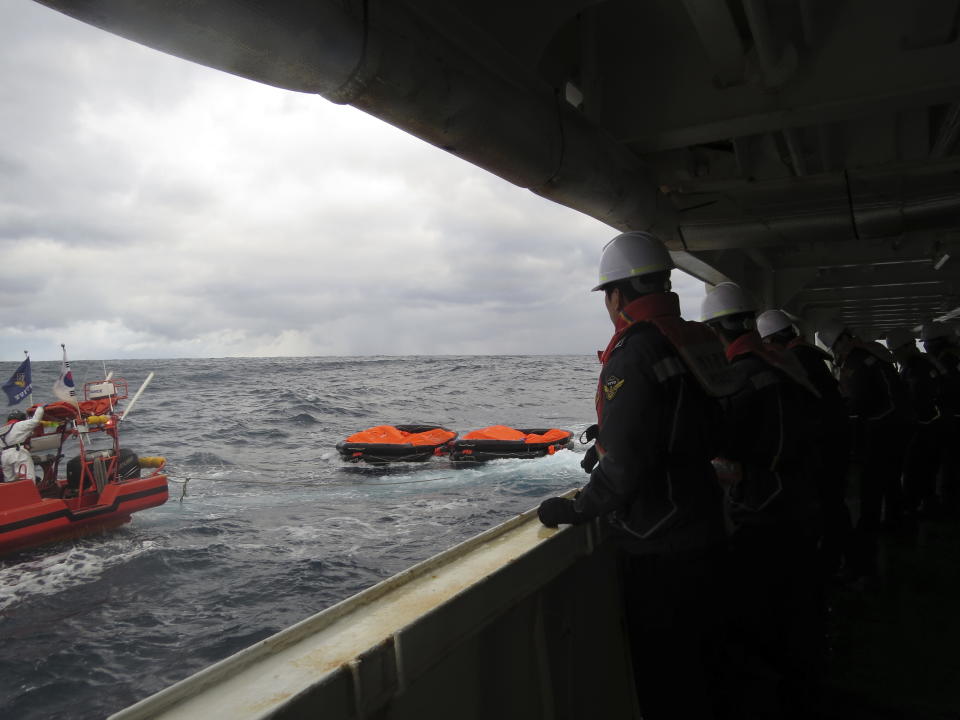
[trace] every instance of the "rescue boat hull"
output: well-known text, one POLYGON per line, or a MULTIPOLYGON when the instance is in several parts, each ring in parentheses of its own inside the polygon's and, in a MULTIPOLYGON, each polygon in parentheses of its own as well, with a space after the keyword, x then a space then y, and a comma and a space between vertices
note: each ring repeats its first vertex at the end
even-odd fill
POLYGON ((79 498, 43 498, 32 481, 26 480, 0 484, 0 555, 61 540, 109 530, 129 522, 133 513, 164 504, 168 498, 167 475, 155 474, 146 477, 108 483, 100 493, 90 492, 79 498))

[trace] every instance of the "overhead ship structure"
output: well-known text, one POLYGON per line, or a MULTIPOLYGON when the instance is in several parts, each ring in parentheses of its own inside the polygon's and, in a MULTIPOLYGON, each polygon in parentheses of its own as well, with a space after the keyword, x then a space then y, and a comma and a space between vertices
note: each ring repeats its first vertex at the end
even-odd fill
POLYGON ((355 106, 509 181, 621 229, 654 229, 667 240, 680 267, 711 283, 727 279, 743 284, 766 306, 783 308, 810 322, 833 316, 871 337, 892 326, 960 316, 960 155, 960 53, 958 0, 607 0, 532 0, 524 3, 484 0, 215 0, 161 4, 148 0, 39 0, 44 4, 86 22, 162 51, 253 80, 355 106))

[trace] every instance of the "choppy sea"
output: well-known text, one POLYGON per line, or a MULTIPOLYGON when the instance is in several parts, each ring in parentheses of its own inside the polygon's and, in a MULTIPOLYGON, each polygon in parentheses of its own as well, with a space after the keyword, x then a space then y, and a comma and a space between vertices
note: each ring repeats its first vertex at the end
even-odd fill
MULTIPOLYGON (((168 504, 135 514, 130 523, 107 534, 36 548, 0 559, 0 717, 20 720, 104 717, 428 557, 537 505, 541 499, 582 484, 581 449, 532 460, 498 460, 477 467, 455 468, 443 459, 374 467, 343 463, 334 449, 338 439, 376 424, 437 423, 462 432, 496 423, 522 427, 561 427, 579 434, 592 420, 597 361, 585 356, 410 357, 135 360, 72 363, 77 385, 102 378, 105 370, 128 380, 131 396, 151 370, 157 374, 126 420, 122 443, 141 455, 165 455, 172 482, 168 504)), ((50 402, 59 362, 33 363, 34 402, 50 402)), ((6 381, 18 362, 0 363, 0 380, 6 381)))

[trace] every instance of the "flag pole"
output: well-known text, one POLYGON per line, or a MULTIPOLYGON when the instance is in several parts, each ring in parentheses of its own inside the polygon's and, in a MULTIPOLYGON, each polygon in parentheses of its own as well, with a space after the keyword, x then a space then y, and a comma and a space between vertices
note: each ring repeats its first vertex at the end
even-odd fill
MULTIPOLYGON (((105 361, 102 360, 102 365, 105 376, 104 383, 109 382, 113 374, 112 369, 108 374, 105 366, 105 361)), ((113 399, 113 394, 108 395, 108 400, 111 414, 113 414, 115 410, 113 399)))
POLYGON ((61 375, 58 383, 62 382, 66 379, 69 380, 69 385, 61 388, 62 393, 58 391, 57 385, 55 383, 54 393, 62 399, 67 399, 73 403, 78 413, 78 417, 82 417, 80 408, 72 375, 71 367, 66 355, 65 344, 61 343, 62 355, 63 353, 61 375), (62 397, 65 393, 66 398, 62 397))
MULTIPOLYGON (((31 388, 30 392, 28 396, 28 407, 29 407, 33 405, 32 391, 32 382, 31 384, 31 388)), ((24 350, 24 355, 25 353, 26 360, 29 360, 29 354, 28 350, 24 350)))
POLYGON ((77 433, 77 438, 80 449, 81 457, 86 453, 84 435, 89 431, 84 421, 77 397, 71 368, 66 355, 65 344, 61 343, 62 355, 61 375, 54 386, 54 394, 62 400, 69 401, 75 406, 77 413, 77 418, 74 422, 77 433))

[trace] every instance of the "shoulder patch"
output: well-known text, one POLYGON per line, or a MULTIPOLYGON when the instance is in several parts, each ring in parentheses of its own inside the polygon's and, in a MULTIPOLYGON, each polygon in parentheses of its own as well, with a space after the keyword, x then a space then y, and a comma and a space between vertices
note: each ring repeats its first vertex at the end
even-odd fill
POLYGON ((614 375, 612 375, 603 383, 603 390, 607 401, 612 401, 626 380, 621 379, 614 375))

